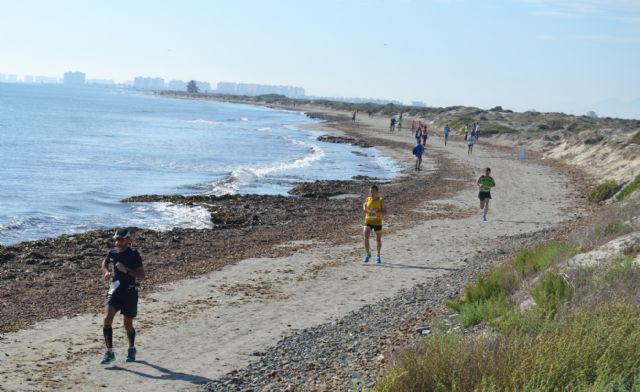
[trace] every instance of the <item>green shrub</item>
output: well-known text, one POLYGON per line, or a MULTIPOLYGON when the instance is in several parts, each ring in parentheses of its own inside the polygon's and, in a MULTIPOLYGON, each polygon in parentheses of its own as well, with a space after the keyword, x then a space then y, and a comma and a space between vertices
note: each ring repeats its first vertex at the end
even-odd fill
POLYGON ((481 128, 481 133, 488 134, 498 134, 515 133, 520 132, 516 129, 512 128, 499 124, 489 124, 481 128))
POLYGON ((558 391, 571 390, 612 391, 637 390, 640 385, 640 356, 637 349, 640 344, 640 308, 633 302, 606 302, 594 307, 578 308, 560 322, 547 323, 535 335, 485 335, 480 337, 458 334, 440 334, 424 339, 421 349, 399 358, 388 371, 386 376, 378 379, 374 391, 386 392, 423 391, 558 391))
POLYGON ((598 237, 602 237, 617 236, 629 233, 633 231, 633 227, 619 220, 615 220, 603 226, 599 226, 595 227, 593 231, 594 235, 598 237))
POLYGON ((512 263, 514 270, 517 271, 522 279, 526 278, 545 269, 554 262, 561 259, 566 259, 576 254, 578 250, 576 245, 560 242, 549 242, 536 246, 523 249, 517 252, 512 263))
POLYGON ((625 186, 616 196, 616 201, 621 202, 630 194, 639 188, 640 188, 640 175, 637 175, 634 180, 625 186))
POLYGON ((468 326, 475 325, 481 322, 491 320, 504 314, 509 310, 510 306, 507 299, 507 295, 519 285, 517 278, 507 266, 500 266, 490 271, 487 275, 481 276, 474 282, 465 286, 462 299, 458 299, 447 302, 447 305, 458 312, 458 321, 464 326, 468 326))
POLYGON ((505 293, 501 293, 498 295, 489 299, 470 302, 464 302, 459 305, 457 309, 459 313, 457 317, 458 321, 461 325, 466 327, 493 320, 506 314, 511 309, 505 293))
POLYGON ((608 199, 614 195, 617 189, 617 183, 615 180, 611 180, 605 182, 598 185, 587 194, 587 199, 592 202, 601 202, 608 199))
MULTIPOLYGON (((608 266, 597 273, 594 279, 596 289, 604 287, 611 290, 611 286, 620 285, 629 280, 634 281, 634 286, 640 278, 640 267, 634 262, 632 257, 623 254, 619 254, 612 259, 608 266)), ((632 294, 625 288, 625 294, 632 294)))
POLYGON ((572 293, 572 288, 567 278, 564 276, 556 272, 546 272, 530 293, 533 297, 540 312, 547 317, 554 317, 558 308, 563 302, 569 299, 572 293))

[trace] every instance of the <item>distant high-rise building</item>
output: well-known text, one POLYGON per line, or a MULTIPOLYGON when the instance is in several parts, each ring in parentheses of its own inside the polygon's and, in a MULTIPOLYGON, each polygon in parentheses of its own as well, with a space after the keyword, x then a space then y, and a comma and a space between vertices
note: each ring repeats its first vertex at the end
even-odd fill
POLYGON ((73 72, 69 71, 64 73, 64 79, 63 83, 67 85, 83 85, 85 82, 86 76, 84 73, 80 72, 73 72))
POLYGON ((217 85, 217 92, 222 94, 243 95, 252 96, 270 94, 280 94, 292 98, 301 98, 305 96, 305 90, 301 87, 254 84, 226 82, 219 82, 217 85))
POLYGON ((25 75, 23 78, 23 82, 26 83, 34 83, 34 77, 31 75, 25 75))
POLYGON ((159 78, 143 77, 139 76, 134 79, 133 85, 135 89, 142 90, 164 90, 164 78, 159 78))
POLYGON ((411 105, 417 107, 425 107, 427 106, 425 102, 421 101, 411 101, 411 105))
POLYGON ((10 83, 16 83, 17 81, 17 75, 13 74, 9 74, 7 80, 10 83))
POLYGON ((173 91, 186 91, 187 89, 187 82, 185 82, 181 80, 171 80, 168 84, 167 89, 173 91))
POLYGON ((5 74, 0 73, 0 82, 5 82, 6 80, 5 74))
POLYGON ((210 92, 212 90, 211 87, 210 83, 202 81, 195 81, 197 87, 199 92, 204 93, 210 92))

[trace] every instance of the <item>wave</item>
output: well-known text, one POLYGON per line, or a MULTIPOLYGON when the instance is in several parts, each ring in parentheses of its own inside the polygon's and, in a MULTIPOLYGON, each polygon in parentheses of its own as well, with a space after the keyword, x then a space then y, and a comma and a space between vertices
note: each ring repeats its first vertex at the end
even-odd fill
POLYGON ((197 119, 195 120, 188 120, 187 122, 192 124, 203 125, 220 125, 224 123, 218 121, 214 121, 202 119, 197 119))
POLYGON ((212 229, 211 215, 205 208, 181 205, 177 204, 160 202, 154 202, 152 203, 133 203, 129 205, 131 209, 132 214, 127 225, 131 225, 151 229, 158 231, 168 231, 175 228, 212 229))
POLYGON ((124 226, 132 226, 160 231, 168 231, 175 228, 212 229, 211 214, 203 207, 196 207, 160 202, 154 203, 130 203, 124 204, 116 203, 112 205, 110 210, 104 214, 74 214, 63 216, 42 212, 33 212, 26 216, 18 216, 10 217, 7 223, 0 223, 0 244, 5 245, 22 241, 53 237, 65 234, 73 235, 90 230, 103 229, 124 226))
POLYGON ((286 162, 278 162, 256 167, 250 166, 243 166, 235 169, 224 178, 211 184, 211 190, 209 194, 219 195, 226 194, 235 194, 239 193, 241 187, 251 184, 272 173, 277 172, 307 167, 320 160, 325 157, 325 151, 318 146, 307 142, 292 139, 288 138, 287 141, 292 144, 308 148, 312 153, 301 158, 286 162))

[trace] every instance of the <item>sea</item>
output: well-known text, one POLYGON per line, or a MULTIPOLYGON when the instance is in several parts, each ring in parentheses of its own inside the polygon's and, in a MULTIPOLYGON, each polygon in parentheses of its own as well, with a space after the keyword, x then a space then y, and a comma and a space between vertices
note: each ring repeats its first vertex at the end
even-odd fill
POLYGON ((376 149, 320 142, 315 139, 325 132, 304 128, 316 121, 299 112, 278 110, 257 106, 209 101, 170 98, 119 89, 0 83, 0 246, 64 235, 73 235, 90 230, 129 226, 161 230, 176 228, 212 228, 210 217, 204 208, 162 203, 122 203, 122 199, 132 196, 148 194, 220 195, 225 194, 286 194, 296 182, 330 179, 346 180, 359 175, 390 179, 400 174, 399 164, 376 149))

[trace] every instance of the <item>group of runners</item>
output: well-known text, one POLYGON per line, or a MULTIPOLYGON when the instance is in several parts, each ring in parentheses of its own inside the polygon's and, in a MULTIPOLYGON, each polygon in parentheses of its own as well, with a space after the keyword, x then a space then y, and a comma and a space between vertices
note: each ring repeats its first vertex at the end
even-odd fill
MULTIPOLYGON (((363 264, 369 264, 371 256, 370 247, 370 239, 372 230, 375 233, 377 254, 376 257, 376 264, 381 264, 381 257, 382 221, 383 217, 387 212, 383 202, 383 198, 379 192, 379 188, 373 184, 369 190, 369 195, 362 206, 365 221, 364 230, 364 245, 366 254, 362 261, 363 264)), ((491 175, 491 169, 487 167, 475 183, 479 189, 478 196, 482 213, 481 220, 486 222, 489 208, 489 203, 491 199, 491 189, 496 186, 495 181, 491 175)), ((421 171, 422 157, 425 151, 426 141, 428 138, 428 126, 419 121, 417 124, 413 120, 412 127, 412 132, 416 140, 412 152, 416 159, 414 170, 421 171)), ((464 127, 465 135, 464 140, 468 142, 468 154, 472 154, 474 144, 478 140, 479 134, 480 124, 475 122, 471 131, 468 124, 464 127)), ((443 130, 444 143, 446 147, 450 131, 449 124, 446 124, 443 130)), ((395 117, 391 117, 391 133, 395 127, 395 117)))
MULTIPOLYGON (((101 266, 104 280, 109 283, 109 289, 106 296, 102 329, 106 350, 100 362, 103 366, 112 363, 115 359, 115 354, 113 348, 113 332, 112 323, 117 312, 122 313, 124 327, 128 340, 128 347, 125 362, 132 362, 136 360, 136 331, 133 325, 133 320, 137 316, 138 294, 138 281, 145 279, 145 273, 139 252, 131 248, 132 238, 131 232, 127 229, 118 229, 113 236, 115 246, 108 253, 101 266)), ((366 254, 361 262, 367 266, 371 260, 370 236, 373 231, 376 241, 376 249, 375 264, 382 264, 381 256, 383 217, 388 213, 383 198, 377 185, 372 185, 369 190, 369 194, 362 206, 364 218, 364 246, 366 254)), ((491 168, 486 168, 483 175, 479 177, 476 183, 479 188, 478 196, 482 213, 481 220, 487 222, 487 215, 491 198, 491 189, 496 186, 495 180, 491 177, 491 168)), ((413 151, 417 158, 415 170, 420 170, 425 145, 428 138, 428 128, 426 124, 419 123, 415 132, 416 144, 413 151)), ((465 126, 465 140, 469 140, 469 153, 471 153, 473 142, 478 139, 479 125, 474 123, 474 129, 472 133, 465 126)), ((445 146, 450 132, 448 124, 444 128, 445 146)), ((391 132, 395 127, 395 116, 391 123, 391 132)), ((400 129, 402 122, 402 113, 397 123, 400 129)))

